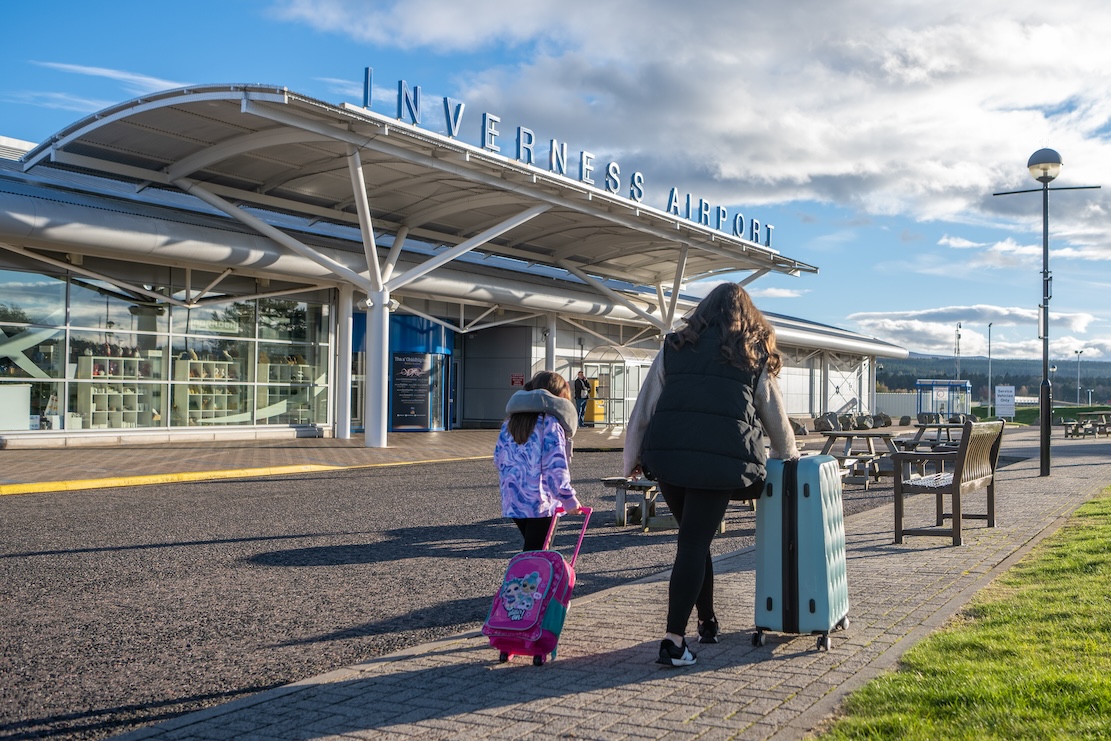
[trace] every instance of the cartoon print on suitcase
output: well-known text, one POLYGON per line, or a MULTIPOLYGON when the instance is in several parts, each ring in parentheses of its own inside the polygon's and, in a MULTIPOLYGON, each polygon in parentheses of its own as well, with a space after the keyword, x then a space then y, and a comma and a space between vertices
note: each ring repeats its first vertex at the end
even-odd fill
POLYGON ((506 662, 514 655, 532 656, 534 665, 543 665, 549 656, 554 659, 575 583, 574 563, 577 558, 592 508, 584 507, 582 529, 570 563, 557 551, 549 550, 558 517, 554 518, 545 542, 545 550, 521 552, 511 558, 500 588, 494 597, 489 614, 481 632, 489 638, 491 646, 499 650, 499 661, 506 662))
POLYGON ((830 650, 830 630, 848 627, 848 595, 840 469, 835 457, 818 455, 804 457, 795 462, 768 460, 765 489, 756 506, 756 584, 754 645, 764 645, 764 631, 818 635, 817 648, 830 650))

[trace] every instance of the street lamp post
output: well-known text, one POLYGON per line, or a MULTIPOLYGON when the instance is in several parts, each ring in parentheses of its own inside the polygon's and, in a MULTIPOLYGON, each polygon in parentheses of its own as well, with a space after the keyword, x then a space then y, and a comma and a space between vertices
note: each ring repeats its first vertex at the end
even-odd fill
MULTIPOLYGON (((1052 278, 1049 270, 1048 223, 1049 183, 1057 177, 1063 165, 1061 157, 1055 150, 1044 148, 1037 151, 1029 158, 1027 167, 1034 179, 1043 185, 1038 189, 993 193, 997 196, 1041 191, 1043 205, 1042 296, 1039 319, 1042 343, 1042 378, 1039 395, 1040 455, 1040 476, 1050 476, 1051 409, 1052 401, 1051 382, 1049 376, 1049 304, 1052 293, 1052 278)), ((1054 190, 1093 189, 1101 186, 1074 186, 1076 187, 1054 188, 1054 190)))
POLYGON ((988 399, 989 401, 987 418, 991 420, 992 414, 992 410, 994 395, 991 379, 992 374, 991 369, 991 332, 992 324, 990 321, 987 326, 988 328, 988 390, 989 394, 988 399))
POLYGON ((1077 363, 1077 406, 1081 405, 1080 404, 1081 384, 1080 381, 1080 357, 1084 350, 1083 349, 1074 351, 1076 355, 1077 363))

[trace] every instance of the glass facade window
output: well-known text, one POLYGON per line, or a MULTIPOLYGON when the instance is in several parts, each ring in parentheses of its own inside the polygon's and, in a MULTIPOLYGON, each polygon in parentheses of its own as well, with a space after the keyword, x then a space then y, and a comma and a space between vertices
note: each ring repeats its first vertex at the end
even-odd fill
POLYGON ((328 397, 327 346, 293 344, 259 343, 258 371, 257 422, 261 424, 313 424, 327 418, 326 401, 328 397))
POLYGON ((63 328, 54 328, 27 326, 15 326, 0 324, 0 379, 38 379, 62 377, 64 370, 63 352, 65 333, 63 328))
POLYGON ((317 343, 326 340, 328 333, 328 305, 278 298, 259 299, 259 339, 266 340, 317 343))
POLYGON ((227 337, 253 338, 256 332, 255 321, 255 301, 237 301, 229 303, 190 309, 175 306, 172 314, 173 334, 178 335, 205 335, 227 337))
POLYGON ((103 332, 167 332, 167 308, 149 299, 140 299, 127 295, 114 285, 101 281, 78 277, 70 278, 70 326, 97 329, 103 332))
POLYGON ((166 426, 164 403, 166 370, 164 353, 167 337, 163 335, 142 335, 134 333, 75 330, 71 332, 66 375, 69 380, 67 429, 122 429, 166 426))
POLYGON ((77 276, 68 279, 69 323, 67 330, 67 280, 31 272, 2 270, 0 282, 0 431, 46 429, 109 429, 201 427, 205 426, 326 424, 329 420, 329 305, 300 300, 250 299, 191 309, 140 301, 110 283, 77 276))
POLYGON ((32 324, 59 327, 66 325, 66 282, 64 278, 34 273, 0 270, 0 323, 32 324))
POLYGON ((66 429, 123 429, 160 427, 165 426, 164 403, 164 385, 140 382, 136 379, 124 379, 114 376, 77 382, 69 385, 69 410, 66 421, 66 429))
POLYGON ((62 429, 65 425, 65 415, 61 394, 63 386, 62 382, 24 381, 5 379, 0 382, 0 430, 62 429))

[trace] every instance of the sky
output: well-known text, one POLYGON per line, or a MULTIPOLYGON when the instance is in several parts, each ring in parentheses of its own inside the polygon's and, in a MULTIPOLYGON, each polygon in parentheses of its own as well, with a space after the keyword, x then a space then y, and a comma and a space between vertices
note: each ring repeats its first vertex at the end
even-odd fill
POLYGON ((1038 324, 1043 262, 1041 193, 993 196, 999 192, 1041 188, 1025 168, 1031 153, 1048 146, 1060 153, 1065 166, 1050 187, 1104 186, 1049 193, 1050 357, 1058 360, 1111 360, 1111 43, 1111 6, 1103 0, 931 2, 808 0, 560 0, 556 2, 508 0, 199 0, 178 4, 125 0, 4 3, 5 37, 0 47, 0 135, 37 143, 92 112, 151 92, 205 83, 271 83, 329 102, 362 104, 364 67, 374 68, 373 110, 396 116, 398 81, 422 88, 422 127, 446 133, 443 97, 465 103, 467 119, 459 138, 478 145, 480 111, 499 116, 507 150, 518 125, 550 138, 645 175, 647 204, 665 209, 671 188, 774 226, 773 249, 820 269, 818 275, 768 275, 748 285, 760 309, 850 329, 924 354, 984 356, 1003 358, 1041 358, 1038 324))

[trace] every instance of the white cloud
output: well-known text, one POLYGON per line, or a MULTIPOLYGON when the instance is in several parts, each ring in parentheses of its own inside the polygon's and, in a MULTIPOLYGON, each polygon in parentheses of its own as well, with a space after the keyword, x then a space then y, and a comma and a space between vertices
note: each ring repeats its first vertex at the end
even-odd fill
MULTIPOLYGON (((847 318, 857 324, 863 332, 919 352, 932 352, 942 354, 955 354, 958 330, 962 353, 972 355, 986 355, 988 350, 987 324, 992 323, 995 334, 992 343, 992 353, 998 357, 1034 357, 1042 355, 1041 341, 1037 339, 1038 311, 1034 308, 971 305, 942 307, 917 311, 863 312, 852 314, 847 318), (1017 334, 1008 328, 1026 330, 1017 334)), ((1051 311, 1051 326, 1064 332, 1084 333, 1097 318, 1086 313, 1059 313, 1051 311)), ((1088 343, 1070 334, 1050 339, 1053 355, 1066 355, 1088 343)), ((1100 341, 1094 340, 1093 347, 1098 346, 1100 341)))
POLYGON ((102 100, 79 97, 64 93, 38 92, 27 92, 12 95, 4 100, 12 102, 51 109, 72 111, 80 113, 92 113, 103 109, 118 102, 114 100, 102 100))
POLYGON ((749 291, 750 295, 754 298, 769 298, 773 299, 790 298, 797 298, 808 292, 804 290, 777 288, 770 287, 768 288, 756 288, 749 291))
POLYGON ((960 237, 956 237, 946 234, 938 241, 938 245, 951 247, 957 249, 979 248, 985 246, 983 243, 971 241, 960 237))
POLYGON ((364 89, 362 84, 345 79, 321 77, 316 79, 324 84, 331 93, 342 96, 347 100, 362 100, 364 89))
MULTIPOLYGON (((1099 0, 1065 0, 1054 6, 1032 0, 913 4, 800 2, 691 0, 679 8, 665 0, 570 0, 521 6, 508 0, 442 1, 274 0, 278 17, 381 46, 443 54, 529 47, 524 62, 467 64, 449 94, 524 126, 542 120, 552 133, 653 174, 657 181, 695 190, 718 203, 752 205, 807 200, 830 202, 875 214, 902 215, 925 221, 1037 223, 1037 195, 991 198, 992 192, 1035 187, 1024 166, 1029 153, 1050 141, 1064 155, 1068 182, 1096 182, 1111 168, 1111 141, 1102 134, 1111 115, 1111 79, 1092 71, 1111 68, 1111 15, 1099 0)), ((1054 229, 1096 235, 1105 225, 1106 195, 1097 192, 1054 196, 1054 229)), ((983 265, 1014 265, 1022 257, 1000 250, 984 258, 983 265)), ((954 238, 949 246, 975 248, 954 238)))
POLYGON ((138 73, 100 67, 52 62, 32 62, 36 65, 70 73, 103 78, 122 83, 124 89, 135 95, 163 91, 169 89, 184 87, 190 84, 185 82, 176 82, 138 73))
POLYGON ((305 23, 318 30, 339 33, 373 44, 409 49, 428 46, 440 52, 474 49, 495 42, 510 44, 523 43, 548 33, 551 27, 566 23, 567 16, 561 4, 531 4, 526 7, 510 0, 469 0, 465 3, 450 3, 437 0, 412 0, 368 3, 361 0, 281 0, 273 5, 275 13, 281 19, 305 23))

